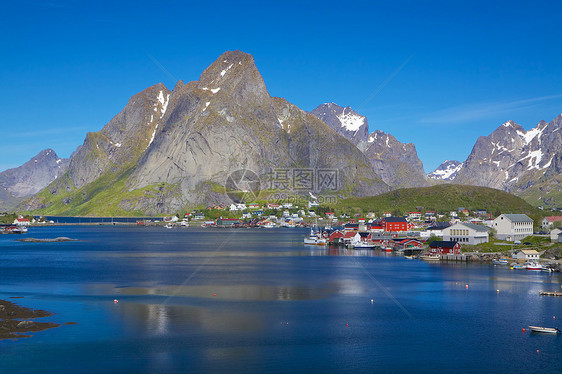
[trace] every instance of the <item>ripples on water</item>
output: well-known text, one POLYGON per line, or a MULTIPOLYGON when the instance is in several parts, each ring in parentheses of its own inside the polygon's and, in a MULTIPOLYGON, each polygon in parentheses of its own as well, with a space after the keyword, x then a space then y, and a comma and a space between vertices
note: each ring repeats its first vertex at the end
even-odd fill
POLYGON ((27 236, 46 238, 65 236, 81 241, 61 243, 19 243, 10 235, 0 236, 0 297, 25 296, 18 304, 56 312, 53 321, 78 323, 38 333, 33 338, 14 341, 0 341, 0 370, 39 372, 300 372, 526 372, 530 371, 562 373, 562 336, 545 336, 520 331, 530 324, 554 326, 562 315, 562 298, 538 297, 538 291, 560 289, 561 275, 521 271, 487 265, 457 264, 432 264, 401 258, 370 250, 353 251, 302 246, 305 230, 271 230, 167 229, 156 227, 85 226, 81 227, 31 228, 27 236))

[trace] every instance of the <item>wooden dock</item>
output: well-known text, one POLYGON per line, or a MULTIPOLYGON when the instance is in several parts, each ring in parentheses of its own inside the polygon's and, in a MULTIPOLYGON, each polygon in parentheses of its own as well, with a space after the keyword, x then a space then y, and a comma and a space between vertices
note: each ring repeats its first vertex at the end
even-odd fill
POLYGON ((442 261, 460 261, 465 262, 470 261, 470 255, 456 255, 448 254, 446 255, 440 255, 441 262, 442 261))
POLYGON ((542 296, 562 296, 562 292, 552 291, 554 292, 546 291, 541 291, 539 294, 542 296))

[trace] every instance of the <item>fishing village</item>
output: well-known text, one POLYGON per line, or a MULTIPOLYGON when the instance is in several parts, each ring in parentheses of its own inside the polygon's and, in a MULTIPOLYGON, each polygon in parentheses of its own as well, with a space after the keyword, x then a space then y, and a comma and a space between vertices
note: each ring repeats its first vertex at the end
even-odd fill
POLYGON ((527 214, 500 214, 494 218, 492 214, 483 209, 471 211, 462 207, 447 212, 425 211, 410 211, 402 215, 389 212, 357 214, 342 213, 338 214, 325 208, 320 208, 313 201, 301 206, 291 203, 240 203, 222 204, 171 216, 138 219, 130 218, 73 217, 70 223, 55 217, 28 217, 18 216, 13 222, 0 226, 1 234, 25 234, 30 226, 81 224, 91 225, 110 224, 115 225, 160 226, 166 229, 177 229, 195 227, 214 229, 271 229, 308 228, 308 234, 303 237, 303 245, 308 247, 343 248, 350 251, 368 249, 406 258, 435 262, 480 262, 509 267, 514 270, 521 269, 546 272, 559 272, 562 267, 560 256, 562 243, 561 216, 546 216, 537 225, 527 214))

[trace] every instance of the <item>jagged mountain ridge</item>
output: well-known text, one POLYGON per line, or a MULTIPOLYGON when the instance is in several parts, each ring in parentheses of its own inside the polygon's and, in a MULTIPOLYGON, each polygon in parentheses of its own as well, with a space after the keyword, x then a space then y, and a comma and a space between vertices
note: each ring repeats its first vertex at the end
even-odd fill
POLYGON ((428 177, 435 180, 442 181, 451 181, 455 179, 457 175, 463 164, 461 162, 454 160, 446 160, 440 165, 432 172, 428 173, 428 177))
POLYGON ((453 182, 460 184, 468 184, 496 188, 522 196, 538 205, 541 201, 552 206, 562 203, 561 191, 562 187, 562 130, 562 114, 548 122, 540 121, 535 128, 525 131, 522 126, 512 121, 504 123, 488 136, 480 137, 453 182))
POLYGON ((0 174, 0 209, 10 209, 16 205, 24 198, 35 194, 66 172, 69 164, 69 159, 60 158, 53 149, 45 149, 19 167, 6 170, 0 174))
POLYGON ((337 132, 343 136, 361 149, 366 145, 369 133, 369 126, 366 117, 358 114, 348 106, 344 108, 332 102, 320 105, 311 111, 310 113, 320 119, 337 132))
POLYGON ((68 173, 21 207, 28 210, 57 211, 85 214, 101 214, 105 211, 122 212, 166 213, 181 210, 188 206, 224 201, 225 195, 216 189, 223 184, 232 170, 249 169, 261 176, 277 168, 292 169, 335 170, 339 173, 337 191, 327 191, 363 196, 381 193, 389 189, 370 168, 369 161, 355 146, 314 116, 280 98, 271 98, 251 55, 238 51, 224 53, 202 73, 200 79, 186 84, 180 81, 171 92, 159 83, 132 97, 125 108, 99 132, 88 134, 84 143, 72 160, 68 173))
POLYGON ((414 143, 401 143, 393 136, 377 130, 369 135, 369 126, 366 117, 358 114, 349 107, 342 107, 334 103, 327 103, 319 106, 310 112, 323 121, 354 144, 367 156, 374 171, 380 176, 383 181, 393 188, 414 187, 428 186, 422 162, 419 158, 414 143))

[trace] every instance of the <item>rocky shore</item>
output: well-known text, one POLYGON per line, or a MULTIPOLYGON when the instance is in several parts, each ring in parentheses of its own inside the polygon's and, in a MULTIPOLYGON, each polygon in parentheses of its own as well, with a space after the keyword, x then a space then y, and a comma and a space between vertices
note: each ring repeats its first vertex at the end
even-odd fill
POLYGON ((77 241, 77 239, 73 239, 66 237, 58 237, 56 238, 41 239, 37 238, 29 238, 17 239, 17 241, 24 242, 43 243, 41 242, 49 243, 58 242, 77 241))
POLYGON ((49 322, 39 322, 34 319, 51 316, 52 313, 42 310, 37 310, 19 306, 9 301, 4 300, 0 300, 0 340, 5 339, 11 339, 26 338, 32 336, 28 333, 41 331, 60 326, 60 324, 49 322))

